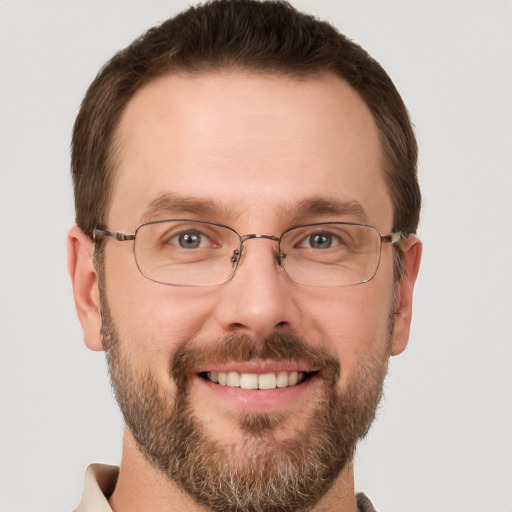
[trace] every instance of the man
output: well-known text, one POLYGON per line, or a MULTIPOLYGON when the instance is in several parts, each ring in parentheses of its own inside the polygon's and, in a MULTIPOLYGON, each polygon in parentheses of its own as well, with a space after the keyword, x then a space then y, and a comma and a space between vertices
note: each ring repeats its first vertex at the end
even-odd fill
POLYGON ((286 3, 223 0, 192 8, 148 32, 114 57, 101 71, 88 90, 75 124, 71 152, 78 226, 69 231, 69 267, 78 313, 89 349, 106 351, 112 383, 126 423, 121 468, 93 465, 88 471, 80 510, 223 511, 374 510, 367 497, 354 494, 352 461, 356 444, 367 433, 380 400, 389 357, 405 350, 409 335, 413 289, 421 258, 421 244, 415 235, 421 202, 416 173, 417 149, 408 114, 389 77, 371 57, 329 25, 297 12, 286 3))

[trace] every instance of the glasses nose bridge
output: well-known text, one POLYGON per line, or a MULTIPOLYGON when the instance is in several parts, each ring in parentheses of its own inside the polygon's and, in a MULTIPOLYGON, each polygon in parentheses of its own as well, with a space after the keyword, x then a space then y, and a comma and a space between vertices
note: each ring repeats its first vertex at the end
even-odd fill
MULTIPOLYGON (((248 240, 257 239, 262 239, 269 240, 275 242, 279 245, 281 238, 274 235, 270 235, 255 233, 250 234, 242 235, 244 236, 239 235, 240 243, 240 250, 235 250, 233 255, 231 259, 232 263, 238 265, 242 256, 243 250, 245 246, 245 242, 248 240)), ((279 251, 276 251, 276 257, 280 264, 280 260, 279 251)))
POLYGON ((240 236, 241 245, 243 245, 245 241, 252 239, 266 239, 278 242, 280 241, 280 237, 278 237, 274 235, 270 235, 260 234, 254 233, 256 234, 247 234, 243 236, 240 236))

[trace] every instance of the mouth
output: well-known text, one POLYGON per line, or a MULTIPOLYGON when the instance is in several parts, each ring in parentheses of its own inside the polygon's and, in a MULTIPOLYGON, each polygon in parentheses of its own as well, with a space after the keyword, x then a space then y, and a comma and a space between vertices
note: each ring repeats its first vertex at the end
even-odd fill
POLYGON ((305 361, 260 359, 256 358, 245 361, 216 362, 196 368, 193 373, 199 394, 197 395, 199 402, 204 404, 205 409, 214 405, 214 407, 239 412, 243 411, 252 413, 289 411, 304 406, 304 401, 317 395, 324 379, 321 377, 322 369, 305 361))
POLYGON ((249 390, 272 390, 280 388, 288 388, 297 386, 303 383, 317 374, 319 371, 281 371, 262 373, 252 373, 232 370, 230 371, 211 371, 199 372, 199 377, 216 385, 249 390))

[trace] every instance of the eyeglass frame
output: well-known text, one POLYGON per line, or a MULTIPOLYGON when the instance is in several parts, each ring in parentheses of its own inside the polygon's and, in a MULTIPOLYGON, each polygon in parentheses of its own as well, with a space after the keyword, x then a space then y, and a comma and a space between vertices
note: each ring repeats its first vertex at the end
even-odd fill
MULTIPOLYGON (((350 285, 338 285, 341 287, 367 283, 374 278, 379 268, 382 248, 382 243, 391 243, 393 245, 408 237, 401 231, 397 231, 387 235, 382 235, 379 229, 374 226, 364 223, 337 221, 316 222, 314 223, 294 225, 282 232, 280 236, 262 234, 256 233, 241 235, 233 228, 224 224, 212 221, 206 221, 195 219, 187 219, 179 218, 175 219, 165 219, 146 222, 138 226, 132 235, 121 232, 104 230, 97 228, 93 229, 93 243, 97 242, 98 237, 107 237, 121 242, 128 241, 134 241, 133 251, 136 264, 139 271, 143 277, 151 281, 168 286, 191 287, 198 287, 217 286, 215 285, 201 285, 179 284, 165 282, 157 280, 147 276, 140 267, 135 252, 135 242, 138 231, 145 226, 169 222, 189 222, 201 224, 206 224, 227 229, 234 233, 239 239, 239 249, 235 249, 231 258, 231 262, 234 266, 231 276, 223 282, 216 284, 218 285, 227 283, 234 277, 242 256, 245 241, 253 239, 266 239, 277 242, 279 250, 281 239, 289 232, 301 228, 318 226, 331 224, 338 225, 359 226, 372 229, 380 236, 379 255, 379 262, 372 276, 366 280, 350 285)), ((292 281, 297 282, 288 273, 282 263, 282 261, 286 255, 278 250, 277 259, 278 263, 285 271, 287 275, 292 281)), ((309 285, 321 287, 323 285, 309 285)))

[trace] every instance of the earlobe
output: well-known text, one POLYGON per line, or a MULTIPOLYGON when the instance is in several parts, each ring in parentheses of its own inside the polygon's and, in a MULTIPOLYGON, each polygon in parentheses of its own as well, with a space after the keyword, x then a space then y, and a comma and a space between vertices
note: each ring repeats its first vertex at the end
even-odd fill
POLYGON ((101 331, 100 296, 99 297, 98 278, 92 258, 94 243, 82 230, 75 226, 69 230, 67 239, 68 271, 71 279, 76 309, 83 330, 85 343, 89 349, 97 351, 103 350, 101 331))
POLYGON ((403 256, 403 267, 404 271, 403 276, 400 281, 396 284, 395 293, 394 327, 393 338, 391 348, 391 355, 397 355, 403 352, 408 344, 412 314, 412 308, 413 292, 420 265, 422 252, 422 243, 416 236, 412 235, 404 241, 402 246, 403 256))

